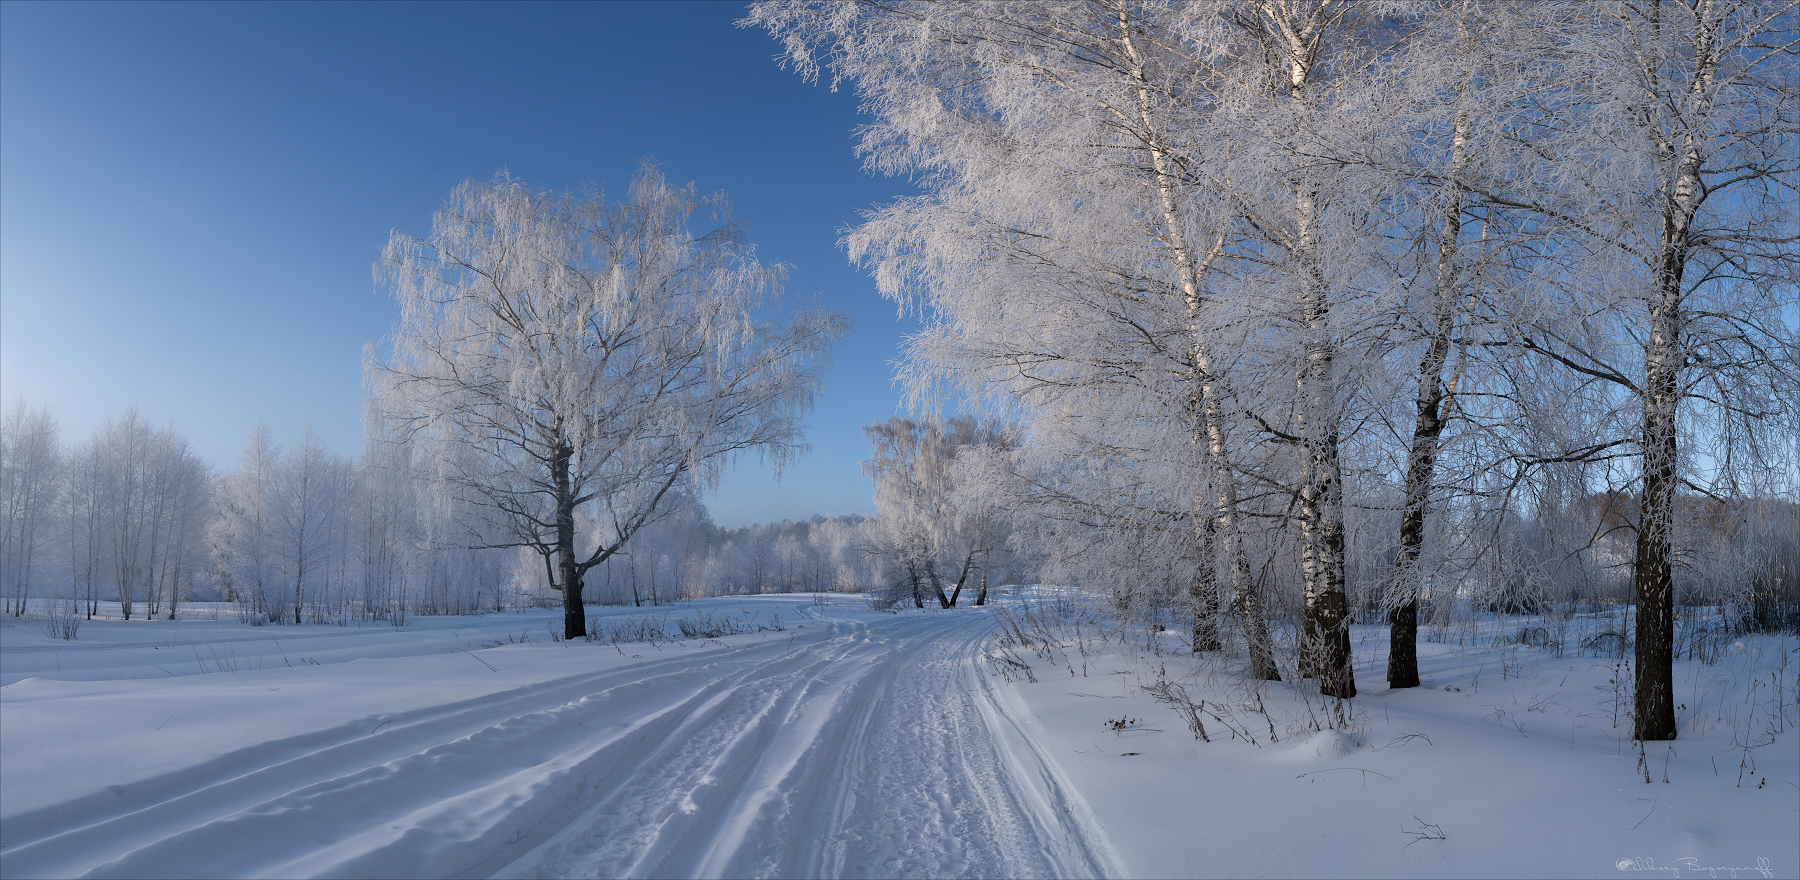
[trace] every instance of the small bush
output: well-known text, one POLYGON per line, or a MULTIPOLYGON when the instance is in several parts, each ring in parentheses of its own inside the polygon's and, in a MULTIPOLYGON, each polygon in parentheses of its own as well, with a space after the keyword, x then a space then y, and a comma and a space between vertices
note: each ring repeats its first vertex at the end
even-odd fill
POLYGON ((1561 645, 1546 627, 1538 626, 1527 626, 1520 629, 1514 643, 1529 647, 1550 649, 1560 651, 1561 645))
POLYGON ((35 616, 37 624, 47 637, 68 640, 76 640, 77 632, 84 619, 77 601, 71 597, 46 600, 43 611, 35 616))
POLYGON ((1584 641, 1581 646, 1582 651, 1591 651, 1595 657, 1606 657, 1616 659, 1622 659, 1625 655, 1629 643, 1624 634, 1617 631, 1606 631, 1593 636, 1584 641))

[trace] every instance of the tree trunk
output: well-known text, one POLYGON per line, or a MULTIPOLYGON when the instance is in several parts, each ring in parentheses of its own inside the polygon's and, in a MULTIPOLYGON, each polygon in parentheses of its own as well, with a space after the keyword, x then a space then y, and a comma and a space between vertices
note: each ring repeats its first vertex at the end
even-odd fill
POLYGON ((951 601, 944 589, 942 582, 935 570, 934 562, 928 558, 924 567, 933 591, 934 591, 942 609, 947 609, 951 607, 951 601))
MULTIPOLYGON (((1190 582, 1190 599, 1192 606, 1192 651, 1196 653, 1221 650, 1223 646, 1219 627, 1220 607, 1217 572, 1218 547, 1217 540, 1217 524, 1212 513, 1207 509, 1204 477, 1196 490, 1193 511, 1197 556, 1194 574, 1190 582)), ((1203 393, 1197 381, 1188 403, 1193 427, 1193 443, 1203 471, 1208 463, 1205 412, 1202 403, 1203 393)), ((1197 304, 1191 304, 1189 334, 1198 339, 1197 304)), ((1190 365, 1197 379, 1199 374, 1198 365, 1190 365)))
POLYGON ((972 570, 973 558, 978 551, 971 549, 966 556, 957 581, 951 594, 946 607, 955 607, 961 592, 965 586, 967 577, 972 570))
MULTIPOLYGON (((1454 326, 1458 285, 1456 259, 1459 247, 1464 194, 1460 183, 1453 183, 1446 203, 1440 212, 1432 336, 1417 371, 1418 386, 1415 401, 1415 425, 1405 477, 1403 513, 1395 575, 1397 598, 1389 610, 1390 648, 1387 677, 1390 688, 1408 688, 1420 685, 1417 663, 1417 637, 1420 576, 1416 566, 1423 546, 1425 519, 1435 478, 1435 464, 1446 419, 1444 409, 1447 395, 1443 377, 1454 326)), ((1466 114, 1458 117, 1452 145, 1451 170, 1453 181, 1460 181, 1466 162, 1469 122, 1466 114)))
POLYGON ((1346 596, 1344 592, 1344 536, 1342 520, 1342 482, 1334 371, 1335 347, 1329 320, 1329 293, 1319 255, 1317 194, 1303 188, 1298 200, 1298 258, 1302 275, 1301 316, 1305 326, 1305 340, 1297 391, 1300 395, 1298 430, 1306 455, 1305 480, 1300 489, 1299 519, 1302 532, 1302 564, 1304 584, 1302 675, 1318 678, 1320 694, 1347 699, 1357 695, 1351 665, 1346 596))
POLYGON ((1680 247, 1665 247, 1665 255, 1650 311, 1651 333, 1646 345, 1646 381, 1643 393, 1643 488, 1634 564, 1637 611, 1634 737, 1645 742, 1676 739, 1672 675, 1674 591, 1672 577, 1673 537, 1677 480, 1679 373, 1685 359, 1681 338, 1680 295, 1684 262, 1680 247))
POLYGON ((1418 687, 1417 638, 1420 578, 1416 563, 1421 555, 1429 497, 1434 481, 1435 461, 1444 424, 1443 402, 1446 396, 1441 377, 1450 335, 1449 308, 1440 298, 1437 331, 1420 366, 1414 430, 1404 488, 1404 502, 1395 575, 1397 600, 1389 610, 1390 644, 1387 678, 1390 688, 1418 687))
POLYGON ((987 601, 988 590, 986 573, 984 568, 980 575, 979 590, 975 604, 979 607, 985 605, 987 601))
POLYGON ((1196 503, 1195 527, 1199 556, 1190 586, 1190 597, 1193 604, 1192 637, 1192 651, 1196 653, 1221 650, 1223 646, 1219 625, 1221 611, 1217 580, 1217 557, 1216 522, 1214 516, 1204 509, 1203 503, 1196 503))
POLYGON ((916 609, 924 608, 924 596, 921 588, 918 567, 915 562, 910 559, 906 562, 911 592, 911 597, 916 609))
POLYGON ((1241 618, 1249 653, 1252 677, 1259 680, 1281 681, 1272 653, 1273 648, 1248 560, 1242 545, 1235 477, 1226 464, 1226 445, 1219 419, 1218 395, 1209 381, 1203 388, 1207 417, 1209 456, 1213 470, 1216 531, 1216 537, 1222 544, 1231 583, 1233 599, 1241 618))
POLYGON ((1205 303, 1200 279, 1220 252, 1218 243, 1203 259, 1197 259, 1187 241, 1186 225, 1181 216, 1177 190, 1183 184, 1165 144, 1161 141, 1143 58, 1137 48, 1130 20, 1130 6, 1120 3, 1118 24, 1121 46, 1132 65, 1131 74, 1136 83, 1138 120, 1151 161, 1163 219, 1165 241, 1177 270, 1189 322, 1191 379, 1198 387, 1206 437, 1206 451, 1215 484, 1217 537, 1222 539, 1232 580, 1233 593, 1245 630, 1253 677, 1260 680, 1279 680, 1266 627, 1237 529, 1238 517, 1234 475, 1230 473, 1221 419, 1219 376, 1214 375, 1200 320, 1205 303))
POLYGON ((1302 564, 1305 589, 1303 616, 1302 674, 1319 679, 1320 694, 1348 699, 1356 695, 1348 633, 1348 618, 1343 576, 1344 532, 1338 513, 1341 500, 1341 478, 1338 471, 1336 431, 1329 431, 1319 442, 1320 450, 1309 456, 1309 478, 1301 492, 1300 517, 1303 536, 1302 564))
POLYGON ((566 442, 559 440, 554 450, 551 462, 552 479, 556 495, 556 548, 558 575, 563 584, 564 606, 564 639, 584 638, 587 634, 582 592, 583 584, 575 554, 574 521, 574 501, 570 473, 572 449, 566 442))
POLYGON ((168 613, 167 620, 174 621, 178 611, 181 580, 185 568, 178 564, 173 571, 168 604, 168 613))

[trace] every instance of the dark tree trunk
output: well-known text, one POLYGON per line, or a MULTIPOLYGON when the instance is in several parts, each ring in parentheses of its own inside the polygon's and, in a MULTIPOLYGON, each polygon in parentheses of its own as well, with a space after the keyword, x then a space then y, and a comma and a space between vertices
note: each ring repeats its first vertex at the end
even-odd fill
POLYGON ((944 588, 941 580, 935 570, 934 561, 927 560, 925 564, 925 570, 930 582, 931 588, 935 593, 942 609, 949 609, 952 603, 944 588))
POLYGON ((1387 676, 1390 688, 1409 688, 1419 686, 1417 654, 1418 604, 1417 599, 1408 599, 1389 611, 1390 632, 1390 652, 1387 676))
POLYGON ((575 554, 574 521, 574 500, 570 473, 572 449, 566 442, 559 442, 555 449, 551 463, 552 477, 556 495, 556 550, 558 577, 563 586, 564 602, 564 639, 582 638, 586 636, 586 624, 582 593, 583 584, 575 554))
POLYGON ((972 569, 973 558, 977 551, 971 550, 966 556, 957 581, 945 607, 955 607, 961 592, 965 586, 967 578, 972 569))
POLYGON ((1452 146, 1452 175, 1457 179, 1439 217, 1438 248, 1434 294, 1433 333, 1426 352, 1419 365, 1415 412, 1415 426, 1405 478, 1404 505, 1395 575, 1400 597, 1390 610, 1390 648, 1387 678, 1390 688, 1408 688, 1420 685, 1417 664, 1417 626, 1420 580, 1416 569, 1423 543, 1425 520, 1435 476, 1435 462, 1445 424, 1445 403, 1447 396, 1443 376, 1455 323, 1455 301, 1459 290, 1456 260, 1460 241, 1464 193, 1460 180, 1466 164, 1469 123, 1466 114, 1458 118, 1452 146))
POLYGON ((1198 546, 1198 558, 1190 589, 1193 604, 1192 649, 1195 653, 1222 650, 1223 644, 1220 629, 1221 604, 1218 591, 1216 523, 1213 516, 1196 506, 1196 535, 1198 546))
POLYGON ((986 605, 988 592, 986 574, 984 569, 980 576, 979 590, 975 604, 978 607, 986 605))
POLYGON ((1435 475, 1435 461, 1444 424, 1443 402, 1446 397, 1441 375, 1449 345, 1448 304, 1440 300, 1438 328, 1420 368, 1414 432, 1404 490, 1405 496, 1395 577, 1400 599, 1389 611, 1390 645, 1387 678, 1390 688, 1419 687, 1417 648, 1419 574, 1416 566, 1422 550, 1429 498, 1435 475))
POLYGON ((1672 665, 1674 640, 1672 559, 1677 480, 1679 373, 1686 356, 1682 349, 1679 307, 1683 261, 1679 247, 1668 247, 1650 312, 1651 331, 1646 350, 1646 383, 1643 393, 1643 483, 1634 566, 1637 608, 1634 738, 1644 741, 1673 740, 1677 735, 1674 708, 1672 665))

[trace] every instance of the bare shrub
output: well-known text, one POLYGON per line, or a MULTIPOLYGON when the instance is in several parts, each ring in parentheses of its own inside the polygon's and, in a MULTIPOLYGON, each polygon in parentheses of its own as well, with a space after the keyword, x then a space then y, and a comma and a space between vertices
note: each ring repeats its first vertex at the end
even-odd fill
POLYGON ((76 640, 77 632, 84 619, 78 603, 74 598, 64 597, 46 600, 40 613, 34 616, 38 626, 48 637, 69 640, 76 640))

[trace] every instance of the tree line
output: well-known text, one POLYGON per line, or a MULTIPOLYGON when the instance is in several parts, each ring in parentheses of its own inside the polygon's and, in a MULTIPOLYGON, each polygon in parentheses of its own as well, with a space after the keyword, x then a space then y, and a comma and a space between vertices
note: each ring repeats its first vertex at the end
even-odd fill
MULTIPOLYGON (((177 620, 188 602, 229 603, 241 620, 257 624, 381 622, 402 625, 413 615, 477 613, 564 603, 543 574, 541 557, 529 548, 467 547, 466 526, 477 514, 457 507, 435 484, 431 472, 392 457, 398 447, 377 447, 355 459, 333 454, 308 430, 284 447, 265 424, 248 435, 234 468, 221 474, 195 454, 173 426, 156 427, 134 410, 103 424, 88 441, 67 448, 49 407, 30 408, 21 399, 6 412, 0 433, 0 613, 21 618, 37 603, 64 603, 81 616, 177 620)), ((713 523, 704 505, 686 494, 665 499, 660 515, 587 575, 587 604, 661 605, 693 597, 820 591, 886 594, 896 583, 888 526, 878 518, 850 515, 726 528, 713 523)), ((583 516, 583 535, 604 530, 601 522, 583 516)), ((1001 547, 983 560, 985 570, 1008 552, 1001 547)))
POLYGON ((5 614, 23 617, 33 596, 93 619, 105 604, 124 619, 176 618, 186 601, 232 602, 242 620, 258 624, 376 620, 400 623, 414 613, 470 613, 518 603, 508 591, 506 560, 435 540, 456 512, 421 502, 420 485, 393 462, 369 456, 354 460, 329 452, 309 429, 283 449, 265 424, 249 435, 234 469, 217 474, 172 426, 155 427, 135 410, 103 423, 88 441, 64 448, 50 407, 29 408, 22 399, 7 412, 0 433, 0 562, 5 614))

